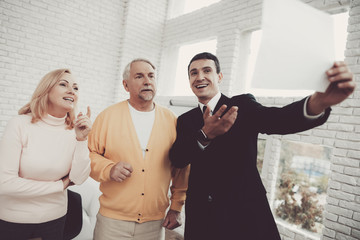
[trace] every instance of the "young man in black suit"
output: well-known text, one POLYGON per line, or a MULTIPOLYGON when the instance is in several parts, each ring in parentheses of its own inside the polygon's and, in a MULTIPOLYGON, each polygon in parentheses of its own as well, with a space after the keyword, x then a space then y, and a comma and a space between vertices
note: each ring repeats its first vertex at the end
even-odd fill
POLYGON ((266 191, 263 185, 256 166, 257 152, 257 141, 259 133, 272 134, 289 134, 304 131, 323 124, 329 116, 331 110, 330 106, 340 103, 354 91, 355 87, 352 74, 343 62, 336 62, 326 73, 331 83, 325 93, 316 92, 310 96, 281 108, 261 106, 250 93, 229 98, 219 92, 219 84, 223 77, 217 57, 207 52, 195 55, 189 63, 188 70, 190 85, 199 102, 199 106, 181 115, 177 121, 177 138, 170 152, 170 159, 175 167, 182 168, 191 163, 191 169, 185 209, 186 216, 185 229, 185 240, 198 240, 203 239, 210 240, 233 239, 256 240, 280 240, 280 236, 266 197, 266 191), (207 110, 202 111, 204 105, 207 110))

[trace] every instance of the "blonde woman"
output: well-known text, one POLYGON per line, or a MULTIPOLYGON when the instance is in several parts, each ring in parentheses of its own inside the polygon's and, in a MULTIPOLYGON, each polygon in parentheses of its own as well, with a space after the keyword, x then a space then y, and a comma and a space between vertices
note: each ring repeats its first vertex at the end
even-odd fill
POLYGON ((86 116, 81 113, 75 118, 74 112, 78 99, 78 84, 69 69, 59 69, 48 73, 42 79, 35 90, 30 102, 19 110, 19 115, 10 120, 0 142, 0 229, 1 239, 13 240, 22 240, 36 237, 45 240, 62 240, 67 208, 67 187, 72 184, 81 184, 88 178, 90 171, 90 165, 89 152, 87 146, 87 136, 91 129, 90 108, 88 107, 86 116))

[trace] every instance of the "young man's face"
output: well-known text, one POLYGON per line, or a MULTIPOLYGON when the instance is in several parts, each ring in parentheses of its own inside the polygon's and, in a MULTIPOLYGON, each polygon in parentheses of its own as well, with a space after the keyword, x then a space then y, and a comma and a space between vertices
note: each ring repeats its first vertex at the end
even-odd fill
POLYGON ((199 102, 205 104, 213 98, 219 91, 219 84, 222 79, 222 73, 217 73, 215 63, 213 60, 207 59, 200 59, 194 61, 190 64, 189 71, 189 80, 191 89, 198 98, 199 102))

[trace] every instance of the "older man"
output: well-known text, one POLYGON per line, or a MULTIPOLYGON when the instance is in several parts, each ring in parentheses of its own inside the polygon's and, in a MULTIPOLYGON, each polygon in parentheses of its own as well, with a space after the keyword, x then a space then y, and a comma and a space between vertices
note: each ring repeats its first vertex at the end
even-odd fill
POLYGON ((171 111, 154 103, 153 99, 156 93, 155 68, 151 62, 145 59, 135 59, 126 66, 123 76, 123 86, 130 95, 129 99, 113 105, 104 110, 96 119, 89 137, 89 145, 92 171, 90 176, 100 182, 100 189, 102 193, 100 197, 100 208, 94 233, 94 240, 130 239, 147 240, 157 240, 165 238, 163 227, 173 229, 181 225, 180 212, 185 199, 185 193, 187 186, 188 169, 177 170, 173 169, 169 160, 169 151, 176 137, 176 118, 171 111), (171 179, 172 183, 171 191, 172 195, 170 208, 165 218, 165 212, 169 205, 168 191, 171 179))

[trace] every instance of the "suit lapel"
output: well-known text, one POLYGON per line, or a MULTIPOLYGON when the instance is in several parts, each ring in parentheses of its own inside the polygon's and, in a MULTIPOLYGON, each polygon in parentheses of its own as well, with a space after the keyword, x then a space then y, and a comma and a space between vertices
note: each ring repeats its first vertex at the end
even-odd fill
MULTIPOLYGON (((204 124, 203 118, 203 114, 200 108, 201 107, 195 107, 197 108, 193 109, 194 111, 191 116, 192 125, 197 129, 202 127, 204 124)), ((229 98, 222 94, 213 112, 214 113, 219 110, 219 109, 223 104, 227 104, 229 102, 229 98)))
POLYGON ((229 100, 229 98, 222 94, 221 95, 221 96, 218 102, 215 107, 214 112, 213 110, 213 114, 215 114, 223 104, 227 104, 227 103, 229 100))
POLYGON ((204 125, 203 116, 203 114, 200 108, 201 107, 197 107, 193 116, 193 120, 194 124, 197 128, 199 128, 204 125))

